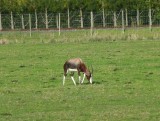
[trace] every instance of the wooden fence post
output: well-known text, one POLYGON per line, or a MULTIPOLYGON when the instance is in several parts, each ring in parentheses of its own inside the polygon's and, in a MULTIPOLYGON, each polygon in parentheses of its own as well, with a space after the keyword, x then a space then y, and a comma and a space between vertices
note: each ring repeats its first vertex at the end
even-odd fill
POLYGON ((22 29, 25 29, 24 21, 24 17, 22 13, 21 16, 22 29))
POLYGON ((151 32, 152 30, 152 10, 150 6, 149 8, 149 28, 151 32))
POLYGON ((46 7, 45 12, 45 21, 46 29, 48 29, 48 11, 46 7))
POLYGON ((80 9, 80 14, 81 24, 81 28, 83 28, 83 16, 82 9, 80 9))
POLYGON ((59 20, 58 23, 59 33, 59 37, 61 33, 61 16, 59 12, 59 18, 58 16, 59 20))
POLYGON ((37 10, 35 8, 35 29, 38 29, 38 21, 37 14, 37 10))
POLYGON ((140 24, 139 19, 140 15, 138 7, 137 10, 137 26, 139 27, 140 24))
POLYGON ((122 32, 124 33, 125 32, 124 19, 124 10, 122 8, 122 32))
POLYGON ((68 28, 70 28, 70 11, 68 7, 67 11, 68 15, 68 28))
POLYGON ((11 10, 11 12, 11 29, 14 30, 14 25, 13 14, 11 10))
POLYGON ((59 17, 58 16, 60 15, 56 14, 56 26, 58 30, 59 26, 59 17))
POLYGON ((128 25, 128 11, 126 7, 125 12, 126 24, 127 27, 128 25))
POLYGON ((31 23, 31 14, 29 14, 29 26, 30 34, 30 38, 32 36, 32 32, 30 31, 32 31, 31 28, 32 30, 31 23))
POLYGON ((114 19, 113 17, 114 24, 114 27, 117 27, 117 20, 116 11, 114 11, 113 15, 114 19))
POLYGON ((90 15, 91 13, 91 37, 93 35, 93 31, 94 23, 93 16, 93 12, 91 11, 90 15))
POLYGON ((105 20, 105 11, 103 7, 103 27, 107 26, 106 25, 105 20))
POLYGON ((2 15, 0 11, 0 32, 2 29, 2 15))

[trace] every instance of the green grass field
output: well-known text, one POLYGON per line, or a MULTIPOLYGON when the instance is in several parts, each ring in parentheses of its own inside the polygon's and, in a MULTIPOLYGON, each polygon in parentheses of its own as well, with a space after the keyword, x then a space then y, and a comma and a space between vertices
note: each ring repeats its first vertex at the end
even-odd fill
MULTIPOLYGON (((43 43, 36 44, 32 43, 26 44, 18 43, 20 44, 12 44, 0 45, 0 121, 59 121, 63 120, 74 121, 156 121, 160 120, 160 51, 160 40, 119 40, 115 41, 93 41, 81 42, 51 43, 41 44, 43 43), (75 57, 79 57, 83 59, 88 66, 93 66, 94 70, 94 85, 89 84, 87 80, 85 80, 83 85, 76 85, 75 87, 68 74, 65 85, 62 87, 63 65, 66 60, 75 57)), ((78 84, 78 77, 75 73, 75 78, 78 84)), ((8 35, 1 35, 1 38, 3 38, 8 35)))
POLYGON ((63 30, 62 29, 60 37, 58 31, 51 30, 45 31, 32 31, 30 37, 30 32, 26 31, 10 31, 12 32, 4 31, 0 32, 0 44, 42 44, 46 43, 45 44, 59 43, 76 42, 82 42, 99 41, 97 42, 104 41, 115 41, 120 40, 124 41, 125 40, 130 41, 130 40, 134 41, 139 40, 160 40, 160 28, 153 28, 151 32, 148 28, 132 28, 126 29, 125 33, 124 34, 120 28, 114 29, 115 28, 111 29, 95 29, 94 28, 93 33, 92 37, 91 34, 90 30, 77 30, 67 31, 63 30))

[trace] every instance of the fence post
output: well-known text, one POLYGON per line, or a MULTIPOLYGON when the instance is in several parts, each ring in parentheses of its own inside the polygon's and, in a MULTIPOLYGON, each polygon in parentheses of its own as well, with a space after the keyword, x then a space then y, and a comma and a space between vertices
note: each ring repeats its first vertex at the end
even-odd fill
POLYGON ((116 12, 115 10, 113 14, 114 16, 114 27, 117 27, 117 21, 116 12))
POLYGON ((38 29, 38 21, 37 14, 37 10, 35 8, 35 29, 38 29))
POLYGON ((59 12, 59 18, 58 16, 59 20, 58 23, 59 33, 59 37, 61 33, 61 16, 59 12))
POLYGON ((81 28, 83 28, 83 16, 82 9, 80 7, 80 12, 81 24, 81 28))
POLYGON ((124 33, 125 32, 124 21, 124 10, 122 8, 122 32, 124 33))
POLYGON ((94 23, 93 16, 93 12, 91 11, 90 15, 91 13, 91 37, 93 34, 93 29, 94 23))
POLYGON ((70 28, 70 13, 69 6, 67 10, 68 14, 68 28, 70 28))
POLYGON ((128 28, 128 12, 127 8, 125 9, 125 13, 126 17, 125 15, 126 21, 126 25, 128 28))
POLYGON ((14 25, 13 14, 11 10, 11 27, 12 31, 14 29, 14 25))
POLYGON ((46 7, 45 12, 45 16, 46 22, 45 20, 46 28, 47 30, 48 28, 48 12, 46 7))
POLYGON ((58 16, 60 15, 56 14, 56 26, 58 30, 59 26, 59 17, 58 16))
POLYGON ((103 27, 107 26, 106 25, 105 20, 105 11, 103 7, 103 27))
POLYGON ((151 32, 152 30, 152 10, 150 6, 149 8, 149 28, 151 32))
POLYGON ((21 15, 21 19, 22 25, 22 29, 25 29, 24 22, 24 17, 22 13, 21 15))
POLYGON ((31 26, 31 14, 29 14, 29 24, 30 36, 30 38, 32 33, 31 32, 32 27, 31 26))
POLYGON ((2 29, 2 15, 0 11, 0 32, 2 29))
POLYGON ((137 25, 139 28, 140 23, 139 20, 140 12, 139 14, 139 9, 137 7, 137 25))

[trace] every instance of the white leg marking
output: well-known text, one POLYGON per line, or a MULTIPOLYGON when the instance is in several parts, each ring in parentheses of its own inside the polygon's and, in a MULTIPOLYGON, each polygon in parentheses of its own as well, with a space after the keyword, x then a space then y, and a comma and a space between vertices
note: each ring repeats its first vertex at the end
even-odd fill
POLYGON ((93 81, 91 76, 90 81, 91 85, 92 84, 92 80, 93 81))
POLYGON ((74 85, 76 85, 76 83, 73 76, 71 76, 71 78, 73 81, 74 85))
POLYGON ((65 83, 65 76, 63 76, 63 86, 65 83))
POLYGON ((85 73, 81 82, 82 83, 83 83, 85 78, 85 73))
POLYGON ((81 76, 79 76, 79 82, 81 85, 81 76))

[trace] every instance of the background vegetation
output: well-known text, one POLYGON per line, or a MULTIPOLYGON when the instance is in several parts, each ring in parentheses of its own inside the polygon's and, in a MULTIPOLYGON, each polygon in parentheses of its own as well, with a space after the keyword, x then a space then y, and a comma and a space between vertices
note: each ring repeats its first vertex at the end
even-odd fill
POLYGON ((36 10, 40 12, 44 12, 46 9, 51 12, 63 12, 67 10, 68 8, 71 10, 77 10, 81 9, 84 11, 99 11, 103 9, 103 8, 111 10, 119 10, 123 8, 124 9, 138 9, 136 8, 143 9, 149 8, 149 6, 150 6, 155 9, 159 9, 160 5, 160 1, 158 0, 0 0, 0 12, 6 13, 7 12, 14 12, 23 13, 28 12, 26 13, 33 12, 36 10))

